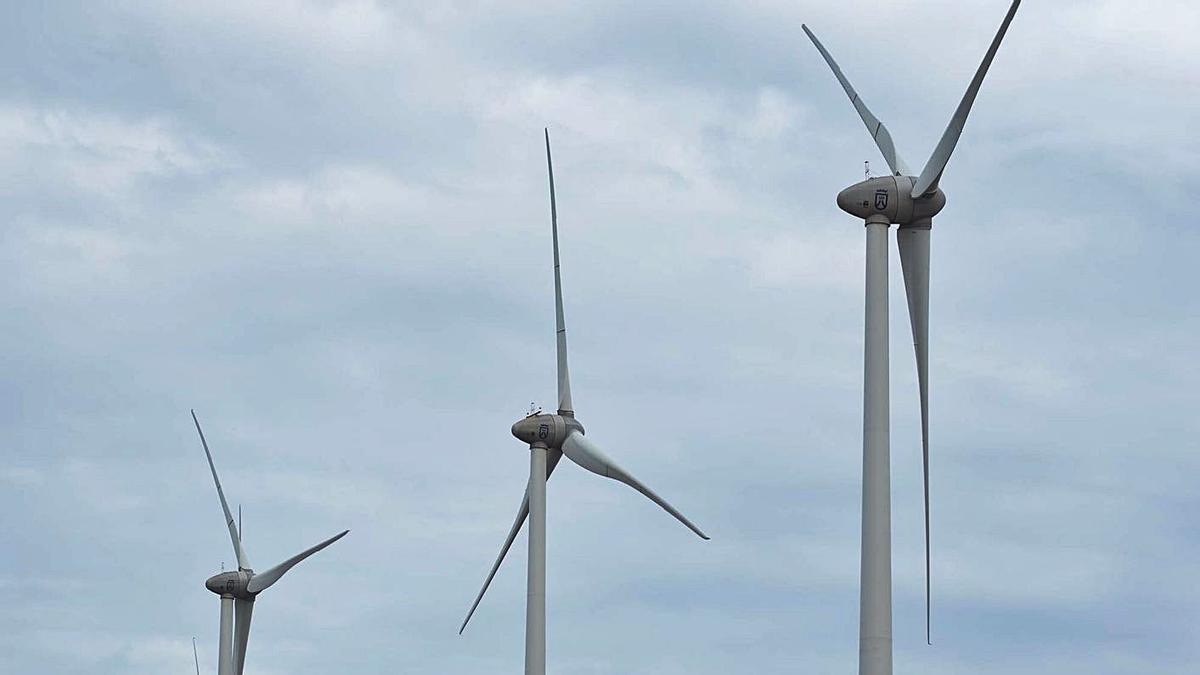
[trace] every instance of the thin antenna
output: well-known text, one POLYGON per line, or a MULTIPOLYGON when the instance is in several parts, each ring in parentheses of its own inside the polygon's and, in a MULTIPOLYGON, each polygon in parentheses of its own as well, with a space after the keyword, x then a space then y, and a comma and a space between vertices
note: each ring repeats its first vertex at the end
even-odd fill
POLYGON ((238 534, 239 540, 243 540, 242 531, 242 507, 239 503, 238 510, 238 534))
POLYGON ((193 636, 192 640, 193 644, 194 657, 196 670, 197 675, 200 675, 200 671, 198 661, 198 654, 196 644, 196 638, 193 636))
POLYGON ((870 165, 869 160, 864 161, 864 170, 866 179, 870 180, 871 176, 870 165))

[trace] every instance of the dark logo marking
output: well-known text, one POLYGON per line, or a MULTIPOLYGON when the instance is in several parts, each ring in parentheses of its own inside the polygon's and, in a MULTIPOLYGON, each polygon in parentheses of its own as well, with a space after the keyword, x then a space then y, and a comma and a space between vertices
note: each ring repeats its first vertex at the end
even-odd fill
POLYGON ((549 424, 540 424, 538 431, 538 439, 544 440, 548 438, 550 431, 549 424))
POLYGON ((875 193, 875 208, 880 211, 887 209, 889 199, 887 190, 877 190, 875 193))

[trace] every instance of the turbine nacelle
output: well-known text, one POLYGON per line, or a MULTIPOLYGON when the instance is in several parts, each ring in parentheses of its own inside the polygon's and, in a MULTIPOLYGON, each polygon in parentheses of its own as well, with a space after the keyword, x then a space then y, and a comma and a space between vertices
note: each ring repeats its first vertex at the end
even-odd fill
POLYGON ((901 175, 871 178, 844 189, 838 194, 837 204, 843 211, 865 220, 869 218, 883 216, 890 224, 907 225, 927 221, 940 212, 946 203, 945 194, 938 188, 915 199, 911 195, 915 178, 901 175))
POLYGON ((246 600, 252 600, 255 594, 248 591, 247 587, 253 574, 251 570, 241 570, 237 571, 228 571, 210 577, 205 583, 205 587, 213 593, 223 596, 231 596, 237 599, 246 600))
POLYGON ((511 431, 516 438, 532 446, 539 444, 549 448, 560 448, 568 435, 575 431, 584 433, 584 429, 581 423, 572 416, 567 416, 559 414, 539 414, 528 416, 512 425, 511 431))

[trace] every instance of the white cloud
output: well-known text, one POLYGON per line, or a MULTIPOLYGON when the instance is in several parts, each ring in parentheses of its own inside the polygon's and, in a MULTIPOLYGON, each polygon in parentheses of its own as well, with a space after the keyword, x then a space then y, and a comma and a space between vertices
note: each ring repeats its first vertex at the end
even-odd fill
POLYGON ((10 105, 0 106, 0 170, 9 181, 18 180, 31 171, 44 180, 66 181, 72 190, 118 199, 139 181, 182 174, 198 174, 222 166, 227 160, 220 149, 204 140, 184 137, 161 119, 128 120, 118 116, 90 111, 10 105))

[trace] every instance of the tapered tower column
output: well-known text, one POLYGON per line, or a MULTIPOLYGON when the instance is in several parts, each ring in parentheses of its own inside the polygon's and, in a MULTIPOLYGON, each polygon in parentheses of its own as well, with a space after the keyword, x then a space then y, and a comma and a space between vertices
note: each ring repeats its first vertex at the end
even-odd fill
POLYGON ((888 295, 888 220, 880 216, 873 216, 866 221, 866 287, 864 386, 864 418, 859 673, 863 675, 892 675, 892 623, 891 590, 889 418, 888 295))
POLYGON ((233 675, 234 671, 233 664, 232 638, 233 634, 234 605, 235 601, 232 596, 223 594, 220 599, 220 627, 218 661, 218 675, 233 675))
POLYGON ((525 675, 545 675, 545 594, 546 520, 546 473, 548 449, 544 444, 531 445, 530 473, 528 485, 529 517, 529 543, 527 577, 527 609, 525 675))

